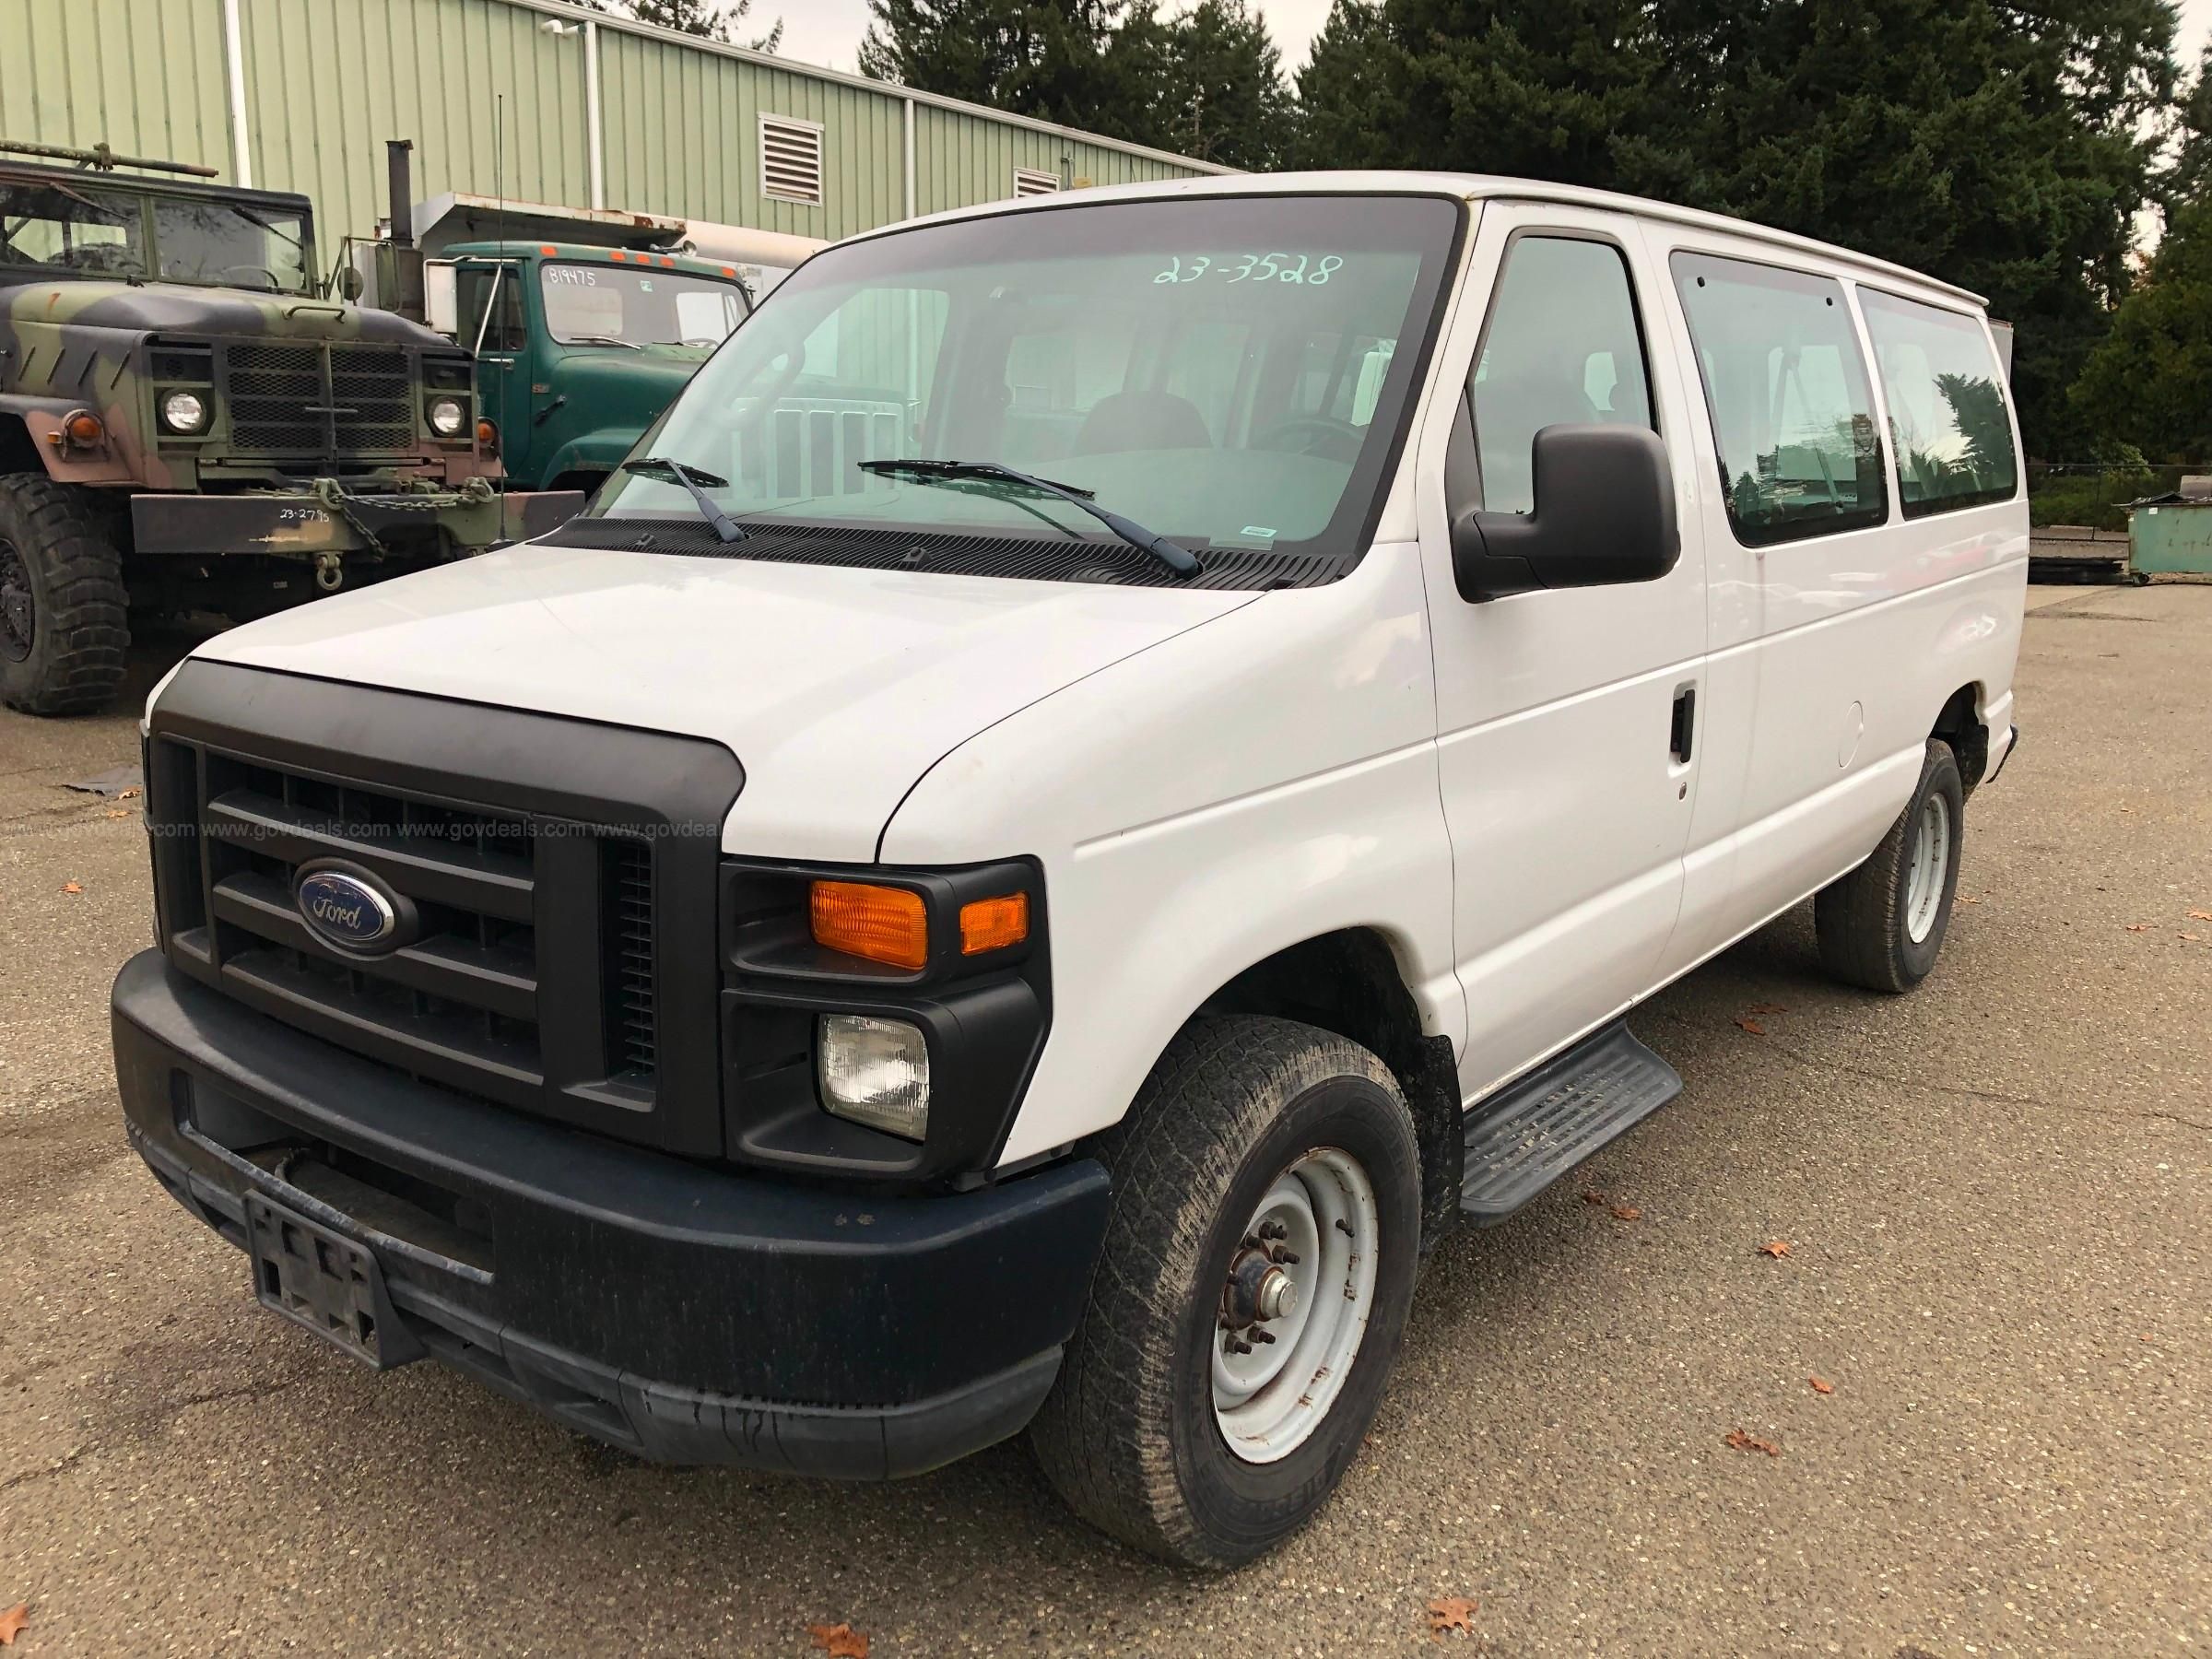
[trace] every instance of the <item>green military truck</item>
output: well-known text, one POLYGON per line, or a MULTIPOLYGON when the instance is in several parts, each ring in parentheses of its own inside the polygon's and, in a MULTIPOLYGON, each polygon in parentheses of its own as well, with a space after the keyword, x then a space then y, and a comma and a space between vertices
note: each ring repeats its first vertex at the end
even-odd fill
POLYGON ((213 170, 0 140, 0 702, 38 715, 101 708, 120 683, 133 612, 206 609, 241 619, 346 585, 460 557, 552 527, 582 505, 580 495, 504 493, 491 430, 479 425, 469 352, 423 326, 332 294, 317 274, 313 215, 305 196, 191 182, 213 170))

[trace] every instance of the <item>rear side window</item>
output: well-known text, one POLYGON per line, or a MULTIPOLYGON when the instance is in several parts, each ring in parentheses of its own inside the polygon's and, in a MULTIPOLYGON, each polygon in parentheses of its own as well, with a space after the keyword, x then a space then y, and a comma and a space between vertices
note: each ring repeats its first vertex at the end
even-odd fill
POLYGON ((1877 524, 1888 515, 1886 484, 1867 374, 1842 288, 1834 279, 1732 259, 1677 252, 1671 265, 1687 314, 1716 440, 1727 512, 1737 539, 1747 546, 1770 545, 1877 524))
POLYGON ((1899 473, 1903 513, 1909 518, 2012 499, 2018 489, 2017 458, 1998 368, 1979 319, 1861 288, 1860 298, 1880 376, 1899 473))
POLYGON ((1608 242, 1561 236, 1528 235, 1511 243, 1469 389, 1485 509, 1500 512, 1527 512, 1533 509, 1532 443, 1537 431, 1553 424, 1618 423, 1654 427, 1640 326, 1629 271, 1619 248, 1608 242))

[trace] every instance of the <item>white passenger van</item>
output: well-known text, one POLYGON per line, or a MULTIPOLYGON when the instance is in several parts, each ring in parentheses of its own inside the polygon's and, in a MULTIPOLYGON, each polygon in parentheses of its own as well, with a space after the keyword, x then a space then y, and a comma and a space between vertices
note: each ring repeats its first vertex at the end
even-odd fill
POLYGON ((146 724, 159 938, 116 982, 113 1040, 131 1136, 166 1188, 247 1253, 260 1300, 378 1367, 430 1355, 577 1429, 651 1458, 871 1478, 920 1472, 1027 1429, 1046 1473, 1080 1514, 1143 1550, 1208 1566, 1254 1558, 1312 1516, 1353 1459, 1391 1374, 1422 1255, 1458 1223, 1495 1224, 1677 1093, 1680 1079, 1623 1024, 1653 992, 1809 896, 1824 962, 1851 984, 1901 993, 1930 971, 1947 930, 1967 801, 2009 753, 2029 531, 2013 412, 1979 299, 1904 269, 1730 219, 1580 190, 1480 177, 1349 174, 1202 180, 994 205, 841 242, 800 267, 698 374, 584 516, 537 541, 282 614, 210 640, 155 692, 146 724))

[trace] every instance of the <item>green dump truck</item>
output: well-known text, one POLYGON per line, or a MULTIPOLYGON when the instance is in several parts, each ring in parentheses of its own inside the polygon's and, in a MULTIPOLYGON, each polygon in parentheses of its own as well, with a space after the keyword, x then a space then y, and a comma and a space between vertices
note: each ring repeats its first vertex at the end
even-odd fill
POLYGON ((392 213, 382 234, 357 263, 366 300, 419 321, 474 352, 478 406, 508 477, 519 488, 590 490, 607 477, 713 349, 749 314, 753 302, 824 243, 810 238, 618 209, 589 209, 455 193, 411 203, 411 141, 387 140, 392 213))
POLYGON ((305 196, 191 182, 211 169, 0 141, 0 701, 35 714, 68 714, 103 707, 121 680, 133 612, 203 609, 242 618, 344 586, 465 555, 556 525, 582 503, 578 495, 506 493, 477 409, 469 352, 420 324, 333 296, 317 274, 313 214, 305 196))

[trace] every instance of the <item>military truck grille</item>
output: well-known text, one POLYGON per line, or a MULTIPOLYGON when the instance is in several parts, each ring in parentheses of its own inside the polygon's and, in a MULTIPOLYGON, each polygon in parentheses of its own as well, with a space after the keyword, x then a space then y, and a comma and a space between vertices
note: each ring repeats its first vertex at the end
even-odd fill
POLYGON ((196 859, 174 848, 156 851, 162 926, 172 956, 251 1005, 333 1042, 428 1080, 515 1107, 555 1111, 564 1090, 618 1088, 634 1109, 651 1106, 657 1038, 654 990, 653 861, 647 844, 568 822, 418 798, 367 783, 298 771, 173 738, 157 738, 149 754, 150 803, 167 826, 197 823, 196 859), (412 941, 378 956, 344 951, 323 941, 304 922, 292 892, 300 865, 337 858, 371 874, 415 906, 421 924, 412 941), (541 1018, 541 974, 556 971, 541 932, 565 946, 571 987, 581 974, 605 1012, 597 1032, 541 1018), (558 868, 564 893, 550 924, 539 899, 547 870, 558 868), (567 903, 571 874, 582 873, 580 906, 567 903), (588 857, 582 866, 559 862, 580 847, 588 857), (593 896, 592 866, 606 872, 593 896))
POLYGON ((412 363, 404 348, 381 345, 258 342, 229 345, 225 356, 224 404, 229 412, 233 445, 241 451, 307 456, 406 452, 416 438, 412 363))

